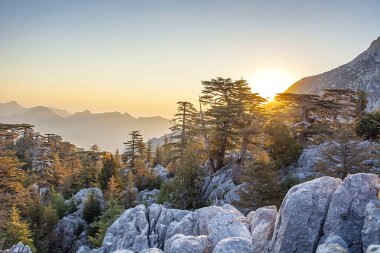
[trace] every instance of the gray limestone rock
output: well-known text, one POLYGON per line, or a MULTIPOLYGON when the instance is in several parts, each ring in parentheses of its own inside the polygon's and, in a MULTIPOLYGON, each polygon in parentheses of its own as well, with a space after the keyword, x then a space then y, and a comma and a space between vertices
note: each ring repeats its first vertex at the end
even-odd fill
POLYGON ((290 189, 284 199, 276 219, 272 243, 272 250, 274 253, 301 252, 314 252, 317 248, 321 233, 322 228, 333 194, 340 184, 342 180, 329 177, 322 177, 295 186, 290 189))
POLYGON ((230 237, 222 240, 218 242, 218 243, 213 251, 213 253, 250 253, 254 252, 251 243, 248 239, 239 237, 230 237))
POLYGON ((369 246, 369 245, 374 244, 380 244, 380 201, 376 198, 374 198, 366 205, 364 223, 363 228, 361 232, 362 236, 363 251, 364 253, 369 246))
POLYGON ((32 251, 28 245, 25 245, 21 242, 18 243, 10 248, 10 249, 5 251, 5 253, 32 253, 32 251))
POLYGON ((263 207, 253 211, 247 215, 247 220, 250 226, 250 231, 252 236, 252 240, 253 252, 268 252, 271 239, 273 235, 274 227, 277 215, 277 210, 276 206, 266 206, 268 207, 263 207))
POLYGON ((323 229, 324 236, 327 237, 332 234, 338 235, 348 244, 350 252, 362 252, 363 248, 361 239, 365 216, 365 210, 366 206, 372 197, 376 196, 377 192, 377 184, 379 183, 379 179, 377 175, 371 174, 361 173, 347 176, 335 192, 332 198, 325 223, 323 229))

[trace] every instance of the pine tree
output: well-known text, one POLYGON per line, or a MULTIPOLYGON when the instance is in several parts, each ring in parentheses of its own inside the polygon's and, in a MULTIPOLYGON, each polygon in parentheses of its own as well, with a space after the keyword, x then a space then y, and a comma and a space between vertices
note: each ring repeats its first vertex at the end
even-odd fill
POLYGON ((236 145, 239 141, 239 131, 241 128, 241 120, 244 114, 246 102, 252 94, 251 90, 248 84, 245 80, 240 80, 233 82, 230 78, 224 79, 219 77, 210 81, 201 81, 204 87, 202 91, 201 102, 210 108, 203 114, 202 112, 202 129, 209 132, 207 135, 210 140, 206 141, 210 144, 210 151, 206 151, 214 158, 209 158, 211 165, 215 159, 215 170, 221 169, 224 164, 224 157, 227 150, 236 147, 236 145))
POLYGON ((368 169, 365 168, 362 163, 365 157, 365 153, 362 146, 360 144, 360 140, 356 136, 351 124, 345 123, 339 123, 339 126, 335 132, 327 139, 319 161, 316 166, 317 171, 329 176, 337 177, 344 179, 348 174, 352 174, 362 172, 366 172, 368 169))
POLYGON ((89 240, 91 243, 93 247, 99 247, 101 246, 105 236, 107 230, 119 216, 121 214, 123 210, 122 206, 120 206, 117 200, 111 198, 111 199, 107 200, 106 205, 106 209, 101 216, 100 215, 93 224, 91 224, 89 231, 89 240))
POLYGON ((163 160, 162 149, 158 144, 155 149, 155 152, 153 165, 154 167, 159 164, 163 164, 163 160))
POLYGON ((177 102, 178 107, 177 112, 174 117, 171 121, 172 125, 170 129, 172 133, 171 135, 171 139, 173 147, 171 158, 173 160, 180 158, 182 155, 183 151, 186 147, 187 142, 191 140, 195 134, 197 112, 193 105, 189 102, 177 102))
POLYGON ((150 139, 149 138, 146 146, 146 160, 148 165, 151 166, 153 163, 153 150, 152 143, 150 139))
POLYGON ((328 127, 326 127, 326 122, 330 120, 333 116, 334 111, 338 110, 339 105, 333 100, 324 99, 317 95, 307 94, 279 93, 274 99, 280 104, 274 109, 278 113, 277 117, 282 117, 285 124, 289 126, 294 135, 304 147, 307 147, 310 142, 317 143, 319 142, 313 139, 319 135, 324 134, 324 132, 328 131, 328 127))
POLYGON ((294 162, 298 159, 301 154, 303 149, 302 145, 298 144, 294 137, 291 134, 287 126, 279 119, 273 118, 265 127, 264 131, 269 137, 269 141, 267 145, 270 157, 274 160, 277 168, 287 166, 294 162))
POLYGON ((51 201, 52 205, 55 210, 57 214, 58 219, 62 219, 64 216, 66 212, 65 200, 64 200, 63 196, 59 193, 53 188, 52 187, 50 194, 51 201))
POLYGON ((356 121, 355 128, 356 133, 361 137, 363 137, 367 140, 369 141, 369 145, 368 150, 370 155, 372 149, 373 143, 373 141, 377 139, 380 135, 380 112, 373 112, 371 113, 365 114, 360 118, 356 121))
POLYGON ((109 182, 110 178, 116 174, 116 164, 114 159, 112 155, 110 153, 108 157, 107 155, 103 160, 103 166, 100 173, 99 178, 100 185, 103 190, 106 190, 109 182))
POLYGON ((116 163, 116 167, 118 170, 122 168, 122 160, 121 156, 119 152, 119 149, 117 149, 114 155, 115 163, 116 163))
POLYGON ((241 179, 242 182, 246 183, 246 187, 239 193, 240 197, 240 200, 233 203, 245 210, 250 210, 265 206, 274 204, 279 205, 281 198, 281 190, 278 179, 278 176, 275 169, 273 167, 269 162, 256 162, 252 161, 245 164, 243 171, 243 175, 241 179))
POLYGON ((90 151, 82 151, 80 155, 81 159, 81 169, 79 172, 81 183, 82 188, 98 187, 99 186, 99 182, 98 177, 101 171, 102 166, 102 162, 100 158, 100 154, 99 152, 94 150, 93 146, 90 151))
POLYGON ((125 208, 131 208, 135 206, 136 204, 137 198, 137 194, 135 190, 135 186, 133 174, 132 173, 128 173, 127 178, 127 184, 125 194, 125 208))
POLYGON ((11 129, 4 131, 0 129, 0 224, 3 222, 10 207, 14 204, 19 205, 24 202, 24 198, 26 194, 26 190, 23 184, 26 178, 26 173, 22 169, 23 164, 16 156, 16 152, 8 147, 13 143, 17 135, 17 133, 11 129))
POLYGON ((123 198, 123 195, 121 186, 118 178, 114 175, 109 179, 108 186, 107 190, 106 195, 108 198, 116 199, 114 200, 121 202, 123 198))
POLYGON ((196 208, 200 207, 200 199, 202 176, 204 176, 200 167, 206 157, 204 148, 198 141, 190 141, 184 150, 181 158, 179 159, 178 164, 173 181, 167 182, 161 185, 159 198, 163 201, 169 201, 175 208, 186 209, 196 208))
POLYGON ((9 248, 19 242, 21 242, 31 247, 32 248, 34 248, 33 243, 31 230, 30 229, 28 223, 25 222, 21 220, 19 211, 18 210, 15 205, 13 205, 9 219, 9 221, 5 223, 5 230, 3 235, 4 241, 4 246, 5 248, 9 248))
POLYGON ((88 224, 92 223, 95 219, 97 217, 101 214, 100 202, 99 201, 96 197, 94 192, 91 192, 87 198, 85 202, 83 213, 83 218, 88 224))
POLYGON ((124 143, 125 147, 125 151, 123 155, 126 163, 132 169, 135 165, 135 161, 136 157, 140 156, 144 156, 141 154, 143 147, 143 145, 141 145, 142 141, 142 136, 140 132, 141 131, 132 131, 129 135, 131 139, 124 143))
POLYGON ((148 172, 146 166, 146 165, 142 159, 138 158, 135 161, 135 166, 132 170, 132 172, 134 176, 135 183, 137 188, 141 189, 144 185, 146 181, 146 176, 147 178, 148 172))

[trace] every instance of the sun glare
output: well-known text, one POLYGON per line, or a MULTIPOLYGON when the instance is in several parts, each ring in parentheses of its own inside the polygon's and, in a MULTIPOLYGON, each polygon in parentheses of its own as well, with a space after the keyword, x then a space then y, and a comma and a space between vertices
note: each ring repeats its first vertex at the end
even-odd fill
POLYGON ((272 101, 275 96, 278 93, 284 92, 289 86, 293 84, 296 80, 289 75, 281 71, 271 70, 266 70, 264 71, 260 71, 255 73, 248 78, 248 81, 251 87, 253 92, 257 92, 263 97, 268 99, 268 101, 272 101))

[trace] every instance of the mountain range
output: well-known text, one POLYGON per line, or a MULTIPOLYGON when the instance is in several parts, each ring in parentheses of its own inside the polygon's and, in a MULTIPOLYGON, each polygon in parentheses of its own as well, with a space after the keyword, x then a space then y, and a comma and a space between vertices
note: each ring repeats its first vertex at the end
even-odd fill
POLYGON ((122 149, 122 143, 128 139, 128 133, 133 130, 139 130, 145 139, 157 137, 164 135, 168 130, 170 124, 169 120, 159 116, 155 117, 142 117, 136 118, 127 113, 114 112, 98 113, 92 113, 88 110, 72 114, 64 110, 49 107, 39 106, 28 108, 23 107, 16 102, 12 101, 7 103, 0 103, 0 122, 5 123, 28 123, 34 125, 36 131, 42 134, 47 133, 53 133, 62 136, 64 140, 70 141, 79 147, 87 148, 96 143, 102 150, 115 151, 117 148, 122 149))
MULTIPOLYGON (((127 140, 129 132, 133 130, 140 130, 145 139, 151 138, 153 145, 163 144, 164 139, 163 135, 168 132, 170 124, 169 120, 162 117, 142 117, 136 118, 127 113, 114 112, 98 113, 92 113, 88 110, 72 114, 64 110, 50 107, 38 106, 31 108, 22 107, 16 101, 5 103, 0 103, 0 122, 5 123, 27 123, 35 125, 35 130, 44 133, 53 133, 61 135, 64 139, 76 144, 78 147, 89 148, 92 144, 97 144, 104 150, 113 151, 117 148, 121 149, 123 142, 127 140)), ((313 94, 320 94, 323 89, 330 88, 360 90, 365 91, 368 97, 368 111, 380 110, 380 37, 371 43, 370 47, 348 63, 321 74, 316 75, 303 78, 289 87, 286 92, 294 93, 313 94)))
POLYGON ((369 48, 348 63, 321 74, 316 75, 303 78, 291 86, 286 92, 292 93, 313 94, 319 94, 326 88, 361 90, 367 92, 368 102, 367 111, 380 110, 380 37, 379 37, 370 44, 369 48))

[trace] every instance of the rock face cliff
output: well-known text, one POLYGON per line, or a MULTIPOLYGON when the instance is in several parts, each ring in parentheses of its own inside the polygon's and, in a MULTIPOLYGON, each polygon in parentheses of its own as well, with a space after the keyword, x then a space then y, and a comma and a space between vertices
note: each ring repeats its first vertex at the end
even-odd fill
POLYGON ((223 253, 227 252, 246 253, 259 253, 316 252, 323 253, 332 252, 351 253, 356 252, 360 253, 377 247, 372 244, 380 244, 379 227, 380 215, 379 202, 377 195, 380 180, 377 175, 361 173, 350 175, 342 181, 331 177, 321 177, 293 187, 288 192, 278 212, 276 207, 272 206, 264 207, 251 212, 246 217, 232 206, 227 204, 222 206, 211 206, 191 211, 172 209, 168 209, 160 205, 154 204, 148 207, 141 205, 125 211, 113 224, 108 230, 102 245, 100 249, 91 249, 86 246, 81 247, 77 253, 139 252, 194 253, 223 253))
POLYGON ((371 43, 370 47, 350 62, 330 71, 317 75, 304 78, 292 85, 286 92, 308 94, 319 94, 323 89, 332 88, 343 89, 362 90, 366 92, 369 100, 368 109, 370 111, 380 109, 380 37, 371 43))

